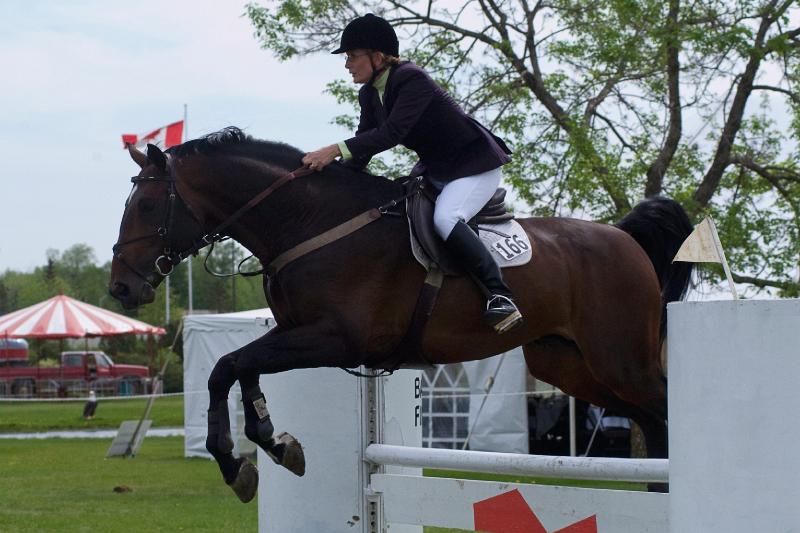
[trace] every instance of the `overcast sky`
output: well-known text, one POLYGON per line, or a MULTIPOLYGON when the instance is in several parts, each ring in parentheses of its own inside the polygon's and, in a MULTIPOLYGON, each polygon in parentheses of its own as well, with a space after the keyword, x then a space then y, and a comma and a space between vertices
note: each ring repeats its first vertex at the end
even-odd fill
POLYGON ((1 0, 0 5, 0 226, 0 269, 28 270, 45 263, 47 248, 63 250, 79 242, 92 246, 99 261, 110 260, 125 199, 130 191, 129 178, 139 170, 121 146, 121 133, 144 133, 182 118, 184 104, 188 104, 188 135, 193 138, 229 125, 237 125, 256 137, 287 142, 307 151, 349 136, 347 131, 330 124, 331 118, 342 110, 324 90, 326 82, 344 75, 344 65, 339 57, 325 54, 281 64, 258 46, 247 18, 243 18, 243 0, 186 0, 121 2, 114 0, 47 1, 1 0))

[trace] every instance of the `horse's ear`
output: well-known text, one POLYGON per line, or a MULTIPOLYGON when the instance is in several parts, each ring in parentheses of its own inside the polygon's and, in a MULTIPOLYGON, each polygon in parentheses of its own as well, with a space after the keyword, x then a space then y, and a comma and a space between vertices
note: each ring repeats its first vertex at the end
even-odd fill
POLYGON ((156 145, 152 144, 147 144, 147 159, 153 164, 161 170, 166 172, 167 160, 165 154, 156 145))
POLYGON ((130 155, 140 168, 144 168, 147 164, 148 160, 146 155, 142 152, 132 143, 128 143, 127 147, 130 155))

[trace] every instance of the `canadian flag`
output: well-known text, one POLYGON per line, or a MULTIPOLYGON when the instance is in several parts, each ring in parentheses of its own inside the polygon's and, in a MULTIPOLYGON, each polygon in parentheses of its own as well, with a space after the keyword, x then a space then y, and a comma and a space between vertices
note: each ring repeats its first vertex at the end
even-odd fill
POLYGON ((184 121, 181 120, 142 135, 130 134, 122 134, 123 148, 127 148, 129 144, 134 144, 137 148, 142 147, 149 143, 165 149, 182 143, 182 138, 184 125, 184 121))

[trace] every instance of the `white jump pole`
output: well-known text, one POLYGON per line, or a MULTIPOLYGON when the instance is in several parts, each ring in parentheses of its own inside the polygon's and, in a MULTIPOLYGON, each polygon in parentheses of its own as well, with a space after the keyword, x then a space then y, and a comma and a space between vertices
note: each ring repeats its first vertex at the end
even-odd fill
POLYGON ((375 444, 367 447, 365 455, 366 459, 376 464, 426 468, 432 468, 501 474, 596 480, 606 480, 640 482, 667 482, 669 478, 669 461, 665 459, 642 459, 638 460, 614 458, 597 458, 530 455, 508 453, 468 451, 375 444))

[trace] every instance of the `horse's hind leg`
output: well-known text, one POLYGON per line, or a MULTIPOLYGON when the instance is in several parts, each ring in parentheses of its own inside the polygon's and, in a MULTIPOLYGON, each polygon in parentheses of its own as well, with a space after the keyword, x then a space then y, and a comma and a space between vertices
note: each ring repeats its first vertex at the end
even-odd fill
POLYGON ((599 382, 586 365, 582 354, 574 342, 557 336, 548 336, 529 343, 523 347, 526 363, 532 375, 539 379, 557 387, 565 393, 598 406, 621 411, 627 414, 630 406, 618 398, 611 389, 599 382))
MULTIPOLYGON (((527 365, 532 374, 539 379, 556 386, 566 393, 598 406, 608 408, 634 420, 641 426, 646 438, 649 457, 666 457, 666 426, 663 419, 656 413, 643 409, 622 397, 606 383, 599 380, 597 374, 587 365, 586 357, 574 342, 560 337, 552 336, 539 339, 523 346, 527 365)), ((661 406, 661 399, 657 390, 653 397, 652 406, 661 406)), ((666 396, 663 396, 663 403, 666 403, 666 396)))

